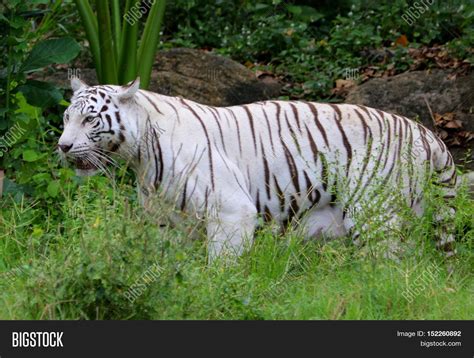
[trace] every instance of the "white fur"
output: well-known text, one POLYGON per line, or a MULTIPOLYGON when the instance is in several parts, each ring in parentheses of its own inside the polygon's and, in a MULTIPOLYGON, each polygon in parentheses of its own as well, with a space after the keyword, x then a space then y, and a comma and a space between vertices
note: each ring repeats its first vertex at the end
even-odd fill
MULTIPOLYGON (((128 158, 137 175, 142 201, 145 206, 158 190, 164 199, 179 207, 184 203, 186 213, 206 219, 210 258, 228 254, 240 254, 246 245, 250 245, 257 222, 257 205, 268 208, 276 222, 283 226, 292 203, 297 204, 298 215, 306 211, 299 221, 308 237, 339 237, 347 234, 354 226, 355 216, 348 214, 343 220, 343 209, 364 211, 364 206, 381 188, 375 184, 382 182, 388 191, 399 191, 409 205, 411 193, 421 194, 424 181, 424 166, 428 163, 429 173, 442 169, 445 178, 452 174, 453 166, 448 159, 449 154, 436 139, 431 142, 415 157, 411 161, 414 171, 410 180, 407 174, 409 161, 397 155, 424 134, 424 130, 411 121, 373 110, 350 105, 340 105, 336 108, 327 104, 312 104, 317 109, 317 120, 307 103, 299 102, 261 102, 248 105, 252 119, 243 106, 224 108, 209 107, 179 98, 164 96, 140 90, 138 79, 125 87, 111 86, 110 95, 120 109, 121 124, 125 127, 125 141, 118 150, 119 155, 128 158), (323 153, 327 164, 328 185, 337 191, 337 202, 331 203, 331 193, 323 188, 324 163, 322 159, 314 160, 314 152, 308 133, 312 136, 318 152, 323 153), (362 114, 371 131, 372 150, 367 157, 368 141, 358 112, 362 114), (305 175, 311 182, 311 188, 320 192, 320 200, 313 206, 305 175), (291 167, 294 163, 297 174, 300 193, 296 189, 291 167), (344 134, 351 147, 350 156, 347 150, 344 134), (320 129, 318 123, 324 130, 328 144, 320 129), (386 167, 380 168, 380 162, 387 163, 386 167), (295 162, 288 161, 288 152, 295 162), (160 171, 162 180, 156 182, 160 171), (380 131, 380 122, 386 126, 380 131), (267 192, 267 180, 271 186, 267 192), (280 209, 284 198, 284 210, 280 209)), ((70 120, 60 141, 79 141, 81 127, 70 120)), ((79 94, 87 87, 75 81, 71 84, 79 94)))

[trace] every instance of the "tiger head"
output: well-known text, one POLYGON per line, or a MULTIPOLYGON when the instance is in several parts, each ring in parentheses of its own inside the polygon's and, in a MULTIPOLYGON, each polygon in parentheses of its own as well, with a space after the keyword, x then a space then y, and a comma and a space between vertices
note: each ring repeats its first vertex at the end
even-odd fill
POLYGON ((58 150, 62 158, 73 164, 77 175, 84 176, 94 175, 100 169, 105 170, 107 163, 111 161, 110 155, 116 153, 126 139, 125 134, 124 119, 126 115, 123 111, 123 104, 133 97, 139 88, 139 78, 125 86, 110 86, 106 85, 96 86, 89 86, 77 78, 72 78, 71 87, 74 92, 69 107, 65 110, 63 118, 64 130, 58 142, 58 150))

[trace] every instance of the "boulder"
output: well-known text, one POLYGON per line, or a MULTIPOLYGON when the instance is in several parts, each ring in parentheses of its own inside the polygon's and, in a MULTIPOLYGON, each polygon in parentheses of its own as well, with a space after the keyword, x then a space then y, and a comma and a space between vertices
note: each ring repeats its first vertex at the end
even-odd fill
POLYGON ((345 102, 369 106, 417 120, 430 129, 434 129, 434 121, 430 112, 430 107, 435 117, 449 113, 454 113, 450 116, 460 121, 463 127, 445 132, 449 137, 444 138, 448 145, 457 163, 470 170, 474 169, 473 155, 474 149, 474 140, 471 136, 474 131, 474 72, 458 77, 454 76, 449 72, 441 70, 434 70, 430 71, 421 71, 407 72, 393 77, 372 79, 352 89, 346 98, 345 102), (454 145, 451 136, 466 135, 468 132, 468 139, 454 145))
POLYGON ((216 106, 225 106, 243 104, 278 97, 280 90, 280 86, 276 80, 258 80, 254 73, 242 65, 228 58, 200 50, 177 48, 158 52, 152 73, 150 84, 150 90, 155 92, 172 96, 180 96, 201 103, 216 106))
MULTIPOLYGON (((281 89, 280 84, 274 78, 266 76, 260 80, 250 69, 228 58, 200 50, 181 48, 177 48, 158 52, 153 66, 149 88, 150 91, 171 96, 180 96, 204 104, 216 106, 226 106, 244 104, 278 97, 281 89)), ((51 72, 44 71, 33 74, 32 78, 53 83, 60 87, 69 89, 69 78, 71 74, 76 75, 85 82, 92 85, 98 83, 94 68, 75 68, 73 72, 61 67, 57 71, 51 72)))

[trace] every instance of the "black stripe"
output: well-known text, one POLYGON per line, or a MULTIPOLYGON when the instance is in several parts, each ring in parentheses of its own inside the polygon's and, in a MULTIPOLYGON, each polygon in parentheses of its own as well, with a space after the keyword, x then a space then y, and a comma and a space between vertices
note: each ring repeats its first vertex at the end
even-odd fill
MULTIPOLYGON (((149 149, 153 155, 153 157, 155 165, 155 174, 154 185, 155 191, 158 187, 160 183, 158 179, 159 175, 158 171, 159 169, 159 161, 154 150, 154 145, 155 147, 154 140, 154 136, 151 135, 151 148, 147 148, 147 153, 149 149)), ((153 133, 152 128, 150 122, 150 118, 148 115, 146 125, 148 129, 147 133, 153 133)))
POLYGON ((262 106, 262 111, 264 114, 264 115, 266 122, 268 130, 270 142, 272 149, 273 153, 274 151, 275 153, 273 140, 272 136, 272 132, 268 117, 265 110, 265 107, 262 106))
POLYGON ((308 102, 304 102, 309 107, 313 114, 315 123, 323 137, 325 143, 327 147, 329 147, 328 138, 327 140, 327 135, 323 127, 320 122, 319 122, 317 109, 312 103, 308 102))
POLYGON ((191 192, 189 195, 189 200, 191 199, 196 189, 198 183, 199 177, 200 176, 196 176, 195 183, 191 192))
POLYGON ((266 191, 268 199, 271 199, 270 186, 270 173, 268 163, 266 157, 265 151, 264 150, 263 143, 261 140, 261 146, 263 162, 264 170, 264 175, 266 191))
POLYGON ((242 144, 241 140, 240 129, 238 121, 234 113, 230 108, 226 108, 227 111, 230 112, 236 124, 237 129, 237 133, 239 146, 239 151, 242 156, 242 144))
POLYGON ((312 198, 314 192, 315 193, 316 192, 318 194, 320 193, 314 188, 308 175, 306 171, 303 171, 306 183, 306 194, 309 200, 314 204, 315 204, 315 201, 319 201, 319 199, 318 195, 316 200, 312 198))
POLYGON ((220 122, 219 121, 220 115, 219 118, 217 116, 219 114, 216 109, 212 107, 208 107, 210 110, 217 124, 220 135, 221 140, 224 152, 225 153, 227 154, 223 133, 220 122), (214 112, 214 110, 217 114, 217 115, 214 112))
POLYGON ((144 92, 145 91, 140 91, 139 93, 144 96, 147 100, 153 107, 155 110, 157 112, 161 114, 162 114, 162 113, 157 106, 144 92))
POLYGON ((291 196, 289 210, 288 208, 288 213, 287 222, 290 223, 291 223, 292 219, 297 215, 299 211, 299 207, 297 202, 297 198, 295 196, 291 196))
MULTIPOLYGON (((412 186, 413 176, 413 161, 411 160, 412 156, 411 155, 409 156, 410 160, 407 164, 408 166, 409 189, 409 197, 411 201, 410 207, 414 206, 413 205, 413 196, 412 194, 413 190, 412 186)), ((411 123, 407 123, 407 130, 409 134, 409 138, 408 143, 409 143, 409 147, 408 149, 410 154, 412 153, 413 147, 413 132, 411 127, 411 123)))
POLYGON ((291 154, 286 145, 282 142, 284 148, 285 154, 286 159, 287 161, 292 181, 297 193, 300 193, 300 189, 298 175, 297 167, 294 158, 291 154))
POLYGON ((299 154, 301 155, 301 148, 299 143, 297 140, 296 134, 290 124, 288 119, 286 111, 285 112, 285 120, 290 132, 292 138, 294 142, 299 154))
POLYGON ((177 108, 169 101, 165 101, 170 107, 171 105, 171 107, 175 113, 177 119, 179 123, 180 120, 179 115, 177 108))
POLYGON ((328 164, 324 154, 320 152, 318 152, 321 159, 322 166, 321 171, 321 179, 324 191, 327 192, 329 177, 329 175, 328 164))
POLYGON ((264 207, 264 211, 263 218, 265 223, 271 222, 273 218, 273 216, 269 208, 265 205, 264 207))
POLYGON ((299 117, 298 110, 294 104, 290 102, 289 103, 293 111, 294 116, 297 124, 297 126, 301 134, 301 128, 300 121, 299 117))
POLYGON ((112 126, 112 122, 111 118, 109 114, 105 114, 105 117, 109 125, 109 128, 113 127, 112 126))
POLYGON ((328 104, 337 114, 338 119, 341 120, 342 118, 342 114, 340 110, 338 105, 332 104, 330 103, 328 104))
MULTIPOLYGON (((364 132, 364 144, 366 144, 368 139, 368 130, 370 130, 370 129, 367 124, 363 116, 358 110, 354 108, 354 112, 356 113, 360 120, 361 121, 364 132)), ((369 138, 371 138, 370 136, 369 138)))
POLYGON ((284 194, 279 185, 277 179, 275 175, 273 175, 274 183, 275 181, 275 186, 277 193, 278 198, 280 205, 280 212, 282 212, 283 213, 285 209, 285 198, 284 194))
POLYGON ((254 144, 255 153, 257 154, 257 145, 255 131, 253 117, 250 111, 247 106, 243 106, 247 114, 251 130, 253 140, 254 144))
MULTIPOLYGON (((403 144, 403 122, 398 120, 392 113, 392 117, 394 122, 399 124, 398 133, 398 149, 396 159, 398 165, 400 166, 401 160, 401 152, 403 144)), ((401 173, 401 169, 399 167, 396 180, 398 184, 399 180, 401 173)), ((396 129, 395 128, 394 133, 396 133, 396 129)))
POLYGON ((312 149, 313 155, 314 163, 317 163, 318 157, 318 149, 316 144, 313 138, 310 133, 309 129, 308 128, 305 123, 305 127, 307 132, 308 139, 310 144, 311 151, 312 149))
MULTIPOLYGON (((154 139, 155 137, 157 147, 159 160, 159 169, 158 184, 160 184, 162 182, 164 167, 162 152, 160 143, 159 139, 159 135, 156 132, 154 128, 152 128, 152 130, 154 134, 154 139)), ((156 184, 155 182, 155 188, 156 186, 157 182, 156 184)), ((156 156, 155 154, 155 158, 156 160, 156 156)))
POLYGON ((202 127, 206 137, 208 149, 209 165, 210 169, 211 181, 212 189, 214 192, 215 188, 215 181, 214 174, 213 161, 211 144, 207 130, 202 120, 198 115, 194 109, 190 106, 182 99, 180 99, 183 104, 184 105, 189 109, 198 120, 200 123, 202 127))
POLYGON ((184 211, 186 204, 186 197, 187 191, 188 179, 190 178, 187 178, 184 186, 183 195, 180 207, 181 211, 184 211))
POLYGON ((255 203, 257 211, 259 213, 261 212, 260 199, 259 191, 257 188, 256 199, 256 205, 255 203))
POLYGON ((431 150, 428 142, 426 139, 426 133, 427 135, 426 129, 422 126, 418 124, 417 125, 420 132, 420 136, 422 140, 425 151, 426 152, 427 160, 431 162, 431 150))
POLYGON ((210 187, 206 186, 205 193, 205 210, 207 214, 208 211, 208 202, 209 192, 209 188, 210 187))
POLYGON ((377 114, 381 116, 382 122, 386 124, 388 128, 387 129, 387 147, 386 145, 387 151, 385 157, 383 166, 382 171, 385 170, 388 160, 390 152, 391 144, 391 127, 389 119, 384 116, 384 112, 379 111, 381 110, 376 110, 377 114))
POLYGON ((272 103, 277 107, 276 118, 277 119, 278 131, 280 141, 282 140, 281 135, 281 126, 280 119, 281 107, 279 103, 274 101, 270 103, 272 103))
POLYGON ((371 157, 373 141, 372 136, 372 132, 369 126, 368 128, 367 128, 370 134, 367 147, 363 165, 357 182, 356 187, 348 200, 345 205, 344 212, 346 211, 346 208, 352 204, 355 197, 355 196, 360 189, 362 184, 366 169, 371 157))
POLYGON ((330 105, 335 111, 337 115, 336 121, 335 121, 338 128, 341 133, 342 138, 345 149, 346 149, 347 157, 346 173, 348 176, 350 167, 352 160, 352 148, 346 135, 345 132, 342 127, 341 123, 340 123, 342 119, 341 115, 341 111, 337 105, 330 104, 330 105))

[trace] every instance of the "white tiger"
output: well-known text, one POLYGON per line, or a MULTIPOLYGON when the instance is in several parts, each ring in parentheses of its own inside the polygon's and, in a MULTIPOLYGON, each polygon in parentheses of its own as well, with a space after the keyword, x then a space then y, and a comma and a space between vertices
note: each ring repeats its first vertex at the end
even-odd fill
MULTIPOLYGON (((136 174, 144 202, 159 191, 165 199, 181 210, 206 219, 209 259, 225 253, 241 254, 246 243, 251 243, 258 217, 275 222, 283 227, 297 220, 306 237, 339 237, 350 233, 354 236, 368 227, 367 217, 357 226, 357 217, 380 198, 380 191, 389 192, 389 197, 400 198, 419 215, 423 212, 423 186, 435 172, 446 199, 453 197, 457 178, 453 160, 444 143, 426 128, 404 117, 357 105, 312 103, 300 101, 267 101, 233 107, 211 107, 177 97, 166 96, 139 89, 139 78, 127 86, 89 86, 75 78, 70 82, 74 92, 70 105, 64 113, 64 131, 59 140, 60 152, 70 161, 74 161, 78 175, 90 175, 107 165, 109 152, 128 158, 136 174)), ((400 225, 392 200, 387 200, 382 206, 388 227, 400 225)), ((451 251, 452 235, 444 234, 440 242, 451 251)), ((439 216, 438 221, 449 221, 451 213, 439 216)))

